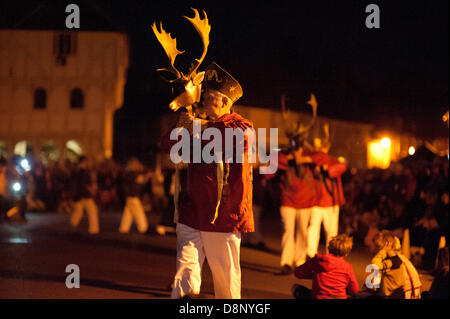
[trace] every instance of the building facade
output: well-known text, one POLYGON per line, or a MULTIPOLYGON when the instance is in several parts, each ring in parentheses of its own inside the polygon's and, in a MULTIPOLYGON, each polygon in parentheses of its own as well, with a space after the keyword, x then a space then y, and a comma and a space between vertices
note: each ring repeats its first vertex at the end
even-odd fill
POLYGON ((31 150, 45 160, 63 160, 81 154, 95 158, 108 158, 112 157, 113 135, 113 120, 114 112, 123 105, 123 95, 129 61, 128 39, 125 34, 116 32, 72 31, 0 30, 0 151, 9 156, 15 153, 20 155, 31 150))

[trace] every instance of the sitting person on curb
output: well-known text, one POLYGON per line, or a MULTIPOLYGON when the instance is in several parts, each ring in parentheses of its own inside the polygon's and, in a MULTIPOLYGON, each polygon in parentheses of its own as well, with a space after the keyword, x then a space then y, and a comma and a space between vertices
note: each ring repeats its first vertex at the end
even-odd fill
POLYGON ((383 230, 373 238, 375 246, 378 251, 370 263, 376 265, 379 269, 381 277, 381 282, 380 289, 375 292, 382 298, 395 299, 421 299, 421 282, 417 271, 411 262, 404 256, 400 252, 401 247, 399 239, 393 235, 392 231, 383 230))
POLYGON ((346 299, 348 295, 354 295, 358 293, 359 286, 351 264, 343 259, 350 253, 353 246, 353 239, 345 234, 340 234, 331 239, 328 246, 329 253, 324 255, 316 254, 316 256, 295 269, 295 276, 300 279, 312 279, 312 291, 303 286, 295 284, 292 289, 293 294, 296 299, 346 299))

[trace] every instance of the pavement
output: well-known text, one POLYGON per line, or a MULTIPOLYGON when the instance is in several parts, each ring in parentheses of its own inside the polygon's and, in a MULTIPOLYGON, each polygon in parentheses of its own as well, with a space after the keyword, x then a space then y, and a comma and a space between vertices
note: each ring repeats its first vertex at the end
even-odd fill
MULTIPOLYGON (((0 222, 0 299, 165 299, 170 297, 170 287, 175 271, 176 237, 173 233, 163 236, 156 234, 139 234, 134 226, 129 234, 119 234, 118 229, 121 212, 103 212, 100 216, 100 234, 88 235, 86 215, 76 230, 69 225, 69 216, 61 213, 27 213, 28 222, 24 224, 5 222, 0 222), (73 274, 65 268, 73 264, 78 265, 80 273, 80 288, 67 288, 66 279, 73 274)), ((292 299, 291 288, 295 282, 311 288, 311 280, 297 280, 294 275, 280 276, 280 248, 282 228, 279 216, 264 216, 261 227, 269 252, 243 247, 241 251, 242 285, 242 297, 246 299, 292 299)), ((372 255, 363 247, 355 247, 346 259, 353 265, 360 287, 364 286, 365 280, 368 275, 365 271, 372 255)), ((210 270, 205 262, 202 277, 202 293, 205 298, 213 298, 213 284, 210 270)), ((433 278, 425 272, 421 274, 424 290, 428 290, 433 278)), ((149 216, 150 223, 156 223, 161 216, 149 216)), ((324 248, 322 244, 319 252, 323 252, 324 248)))

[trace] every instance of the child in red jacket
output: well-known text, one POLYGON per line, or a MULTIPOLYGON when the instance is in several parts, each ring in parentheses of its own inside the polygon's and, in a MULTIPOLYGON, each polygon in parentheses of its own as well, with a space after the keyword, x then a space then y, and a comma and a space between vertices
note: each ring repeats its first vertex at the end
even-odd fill
POLYGON ((358 293, 359 286, 351 264, 344 260, 351 250, 353 245, 353 239, 344 234, 341 234, 331 239, 328 246, 329 253, 322 255, 318 254, 313 258, 295 269, 295 276, 300 279, 312 279, 312 291, 305 287, 297 284, 293 286, 293 294, 296 299, 305 299, 309 298, 318 299, 346 299, 348 295, 354 295, 358 293))

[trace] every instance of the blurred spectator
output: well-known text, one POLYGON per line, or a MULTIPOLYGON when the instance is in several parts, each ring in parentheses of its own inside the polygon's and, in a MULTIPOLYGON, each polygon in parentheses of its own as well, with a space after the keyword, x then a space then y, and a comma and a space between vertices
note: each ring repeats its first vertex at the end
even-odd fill
POLYGON ((75 187, 74 197, 75 203, 70 222, 73 227, 77 227, 83 216, 85 209, 87 213, 89 224, 89 234, 95 234, 99 233, 99 224, 98 209, 94 199, 97 189, 96 179, 91 168, 89 167, 88 160, 85 156, 80 157, 77 170, 73 172, 72 179, 75 187))
POLYGON ((133 221, 135 221, 139 232, 144 234, 148 228, 148 223, 146 215, 140 199, 142 192, 142 186, 147 183, 151 175, 149 172, 145 172, 143 166, 137 158, 131 158, 127 163, 126 170, 124 174, 123 185, 124 193, 126 197, 126 202, 123 213, 119 229, 119 233, 128 233, 133 221))
MULTIPOLYGON (((387 230, 382 230, 373 239, 377 253, 372 259, 370 263, 376 265, 380 271, 381 277, 381 284, 377 292, 381 298, 396 299, 421 299, 421 282, 417 271, 410 261, 400 253, 401 246, 398 238, 391 232, 387 230)), ((373 289, 378 289, 375 285, 373 289)))
POLYGON ((372 239, 381 229, 389 229, 400 239, 405 228, 409 228, 411 236, 411 245, 426 254, 422 258, 424 264, 415 265, 430 269, 436 256, 439 237, 445 235, 448 242, 448 159, 436 157, 432 162, 420 161, 414 161, 402 163, 393 163, 387 170, 374 169, 355 171, 343 176, 344 193, 348 200, 342 208, 340 232, 353 236, 357 242, 363 243, 373 250, 372 239))
POLYGON ((111 209, 119 200, 117 190, 119 186, 117 182, 117 178, 119 174, 119 170, 117 166, 112 159, 106 159, 98 164, 97 176, 98 180, 98 186, 99 190, 98 195, 98 200, 101 210, 103 211, 111 209))

